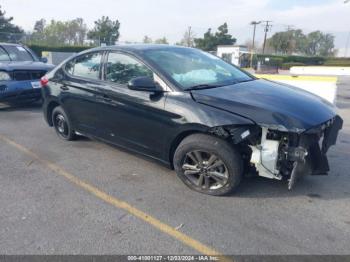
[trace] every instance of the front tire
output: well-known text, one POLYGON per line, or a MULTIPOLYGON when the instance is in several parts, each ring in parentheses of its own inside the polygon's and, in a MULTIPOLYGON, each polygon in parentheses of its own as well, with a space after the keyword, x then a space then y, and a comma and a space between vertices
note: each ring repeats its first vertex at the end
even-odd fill
POLYGON ((73 140, 76 138, 74 130, 73 131, 72 126, 67 115, 61 106, 55 107, 52 113, 52 122, 56 132, 59 137, 64 140, 69 141, 73 140))
POLYGON ((239 153, 226 141, 217 137, 204 134, 195 134, 187 137, 181 142, 175 152, 173 161, 175 170, 179 178, 190 188, 201 193, 218 196, 226 195, 233 192, 237 187, 241 180, 243 169, 242 159, 239 153))

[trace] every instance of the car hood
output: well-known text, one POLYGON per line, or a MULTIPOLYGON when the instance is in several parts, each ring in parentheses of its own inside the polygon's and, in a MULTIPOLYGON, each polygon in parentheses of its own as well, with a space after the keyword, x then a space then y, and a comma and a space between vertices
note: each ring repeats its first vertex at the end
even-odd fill
POLYGON ((41 62, 37 61, 10 61, 8 62, 0 62, 0 70, 10 71, 17 70, 44 70, 48 71, 54 68, 54 65, 41 62))
POLYGON ((300 133, 327 121, 336 115, 336 108, 324 99, 298 88, 261 79, 222 87, 208 89, 196 90, 191 91, 193 97, 195 101, 243 116, 250 119, 259 125, 282 131, 295 132, 300 133))

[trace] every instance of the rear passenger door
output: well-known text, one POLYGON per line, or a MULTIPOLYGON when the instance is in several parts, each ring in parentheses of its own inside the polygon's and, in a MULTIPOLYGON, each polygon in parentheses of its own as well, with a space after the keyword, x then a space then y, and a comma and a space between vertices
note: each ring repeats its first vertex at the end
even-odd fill
POLYGON ((101 65, 103 54, 103 52, 90 52, 77 57, 66 64, 65 69, 67 75, 61 87, 61 101, 65 110, 66 110, 73 125, 76 130, 85 134, 93 135, 97 135, 96 128, 96 121, 97 113, 95 103, 96 95, 96 91, 101 85, 101 65))

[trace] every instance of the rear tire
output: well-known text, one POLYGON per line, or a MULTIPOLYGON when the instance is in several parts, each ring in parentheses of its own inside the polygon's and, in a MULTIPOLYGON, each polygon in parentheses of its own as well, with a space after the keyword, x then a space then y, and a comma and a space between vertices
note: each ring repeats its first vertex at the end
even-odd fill
POLYGON ((243 169, 242 159, 239 153, 226 141, 217 137, 204 134, 195 134, 187 137, 181 142, 175 152, 173 161, 175 170, 179 178, 189 187, 194 190, 205 194, 219 196, 225 195, 233 192, 237 187, 241 181, 243 169))
POLYGON ((67 141, 71 141, 75 139, 76 137, 75 132, 72 128, 72 126, 70 121, 67 115, 61 106, 60 106, 53 108, 52 115, 52 122, 56 132, 58 136, 62 139, 67 141))

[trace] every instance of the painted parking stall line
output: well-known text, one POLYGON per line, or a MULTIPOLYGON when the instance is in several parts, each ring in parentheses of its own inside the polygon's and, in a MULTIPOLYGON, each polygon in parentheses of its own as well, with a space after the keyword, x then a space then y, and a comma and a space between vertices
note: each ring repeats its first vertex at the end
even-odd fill
POLYGON ((170 236, 204 255, 220 256, 220 261, 233 261, 231 258, 225 257, 217 251, 181 232, 131 205, 124 201, 112 196, 90 184, 76 177, 52 162, 41 158, 41 157, 24 146, 17 143, 11 139, 6 137, 7 136, 0 135, 0 140, 12 146, 21 152, 29 156, 34 160, 38 161, 39 163, 53 171, 58 175, 62 176, 71 183, 88 192, 107 203, 113 206, 124 210, 134 216, 144 221, 160 231, 170 236))

